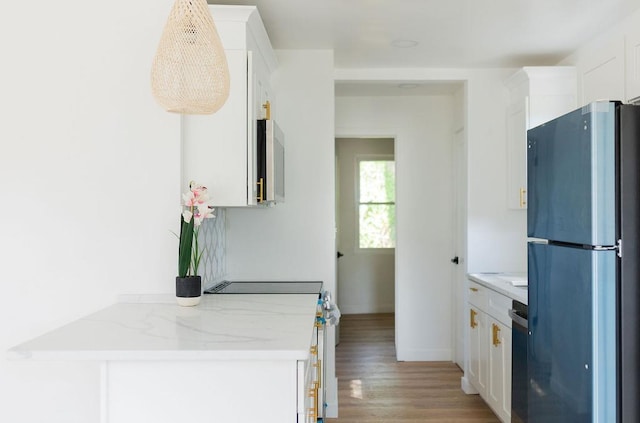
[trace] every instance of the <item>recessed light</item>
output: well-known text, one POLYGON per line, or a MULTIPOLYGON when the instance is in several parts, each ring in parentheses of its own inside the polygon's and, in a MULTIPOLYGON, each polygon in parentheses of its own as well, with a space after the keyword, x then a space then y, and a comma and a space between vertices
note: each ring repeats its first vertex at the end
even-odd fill
POLYGON ((398 48, 410 48, 415 47, 419 44, 418 42, 414 40, 402 39, 396 39, 398 40, 393 40, 391 44, 395 47, 398 48))
POLYGON ((416 83, 402 83, 398 85, 398 88, 405 89, 414 89, 418 87, 420 85, 416 83))

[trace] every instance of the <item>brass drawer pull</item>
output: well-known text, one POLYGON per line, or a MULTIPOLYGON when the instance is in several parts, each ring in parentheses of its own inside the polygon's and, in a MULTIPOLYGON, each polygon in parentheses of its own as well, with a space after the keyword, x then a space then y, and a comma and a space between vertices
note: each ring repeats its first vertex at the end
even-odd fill
POLYGON ((493 346, 496 347, 501 344, 501 341, 499 337, 500 331, 500 327, 495 324, 492 324, 493 346))
POLYGON ((260 178, 260 179, 257 183, 257 184, 259 188, 259 192, 257 198, 257 202, 260 203, 264 202, 265 201, 264 196, 264 178, 260 178))

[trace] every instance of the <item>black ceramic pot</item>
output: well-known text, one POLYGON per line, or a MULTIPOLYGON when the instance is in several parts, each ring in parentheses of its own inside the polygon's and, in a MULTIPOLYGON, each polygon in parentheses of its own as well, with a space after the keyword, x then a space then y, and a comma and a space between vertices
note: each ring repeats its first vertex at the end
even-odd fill
POLYGON ((176 298, 179 305, 186 306, 192 306, 197 305, 200 301, 202 291, 201 276, 188 276, 186 277, 176 277, 176 298))

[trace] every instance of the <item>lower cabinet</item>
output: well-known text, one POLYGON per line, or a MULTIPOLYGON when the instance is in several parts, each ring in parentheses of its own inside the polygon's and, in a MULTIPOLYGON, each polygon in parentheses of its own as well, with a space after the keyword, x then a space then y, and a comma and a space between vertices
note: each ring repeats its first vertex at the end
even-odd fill
POLYGON ((298 386, 297 396, 298 412, 297 423, 315 423, 324 417, 324 370, 323 366, 324 350, 324 331, 325 327, 321 320, 322 312, 319 312, 315 323, 309 355, 307 360, 298 362, 298 386))
POLYGON ((487 318, 486 314, 470 304, 469 308, 470 332, 469 341, 469 359, 468 374, 470 381, 483 397, 487 390, 488 352, 488 337, 487 318))
POLYGON ((471 295, 468 306, 469 326, 469 360, 467 368, 467 377, 469 381, 501 420, 506 423, 510 422, 511 408, 511 357, 512 351, 511 328, 503 317, 507 315, 508 307, 503 310, 496 308, 496 304, 506 304, 510 302, 507 297, 478 284, 470 282, 471 295), (492 311, 493 315, 487 312, 492 311))
POLYGON ((489 316, 488 321, 490 340, 488 348, 488 379, 486 400, 494 411, 501 419, 504 422, 509 422, 511 413, 511 376, 512 372, 511 359, 512 352, 511 329, 489 316))
POLYGON ((270 350, 262 357, 245 358, 242 351, 229 353, 219 359, 195 359, 192 354, 183 360, 153 360, 107 361, 102 364, 101 375, 101 410, 100 423, 132 423, 143 422, 164 423, 187 422, 213 422, 236 423, 256 422, 267 423, 317 423, 322 416, 323 404, 322 356, 324 324, 314 327, 309 350, 304 360, 282 357, 270 350))

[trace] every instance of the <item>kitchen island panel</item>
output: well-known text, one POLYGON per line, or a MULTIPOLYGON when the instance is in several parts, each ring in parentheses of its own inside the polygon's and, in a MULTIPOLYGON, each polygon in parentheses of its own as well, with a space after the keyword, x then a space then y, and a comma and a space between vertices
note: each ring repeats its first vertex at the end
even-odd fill
POLYGON ((270 423, 295 423, 297 419, 296 385, 297 367, 295 361, 229 361, 220 360, 216 361, 187 361, 113 362, 105 363, 105 377, 102 408, 104 412, 100 423, 180 422, 201 423, 210 422, 243 423, 254 421, 270 423))

